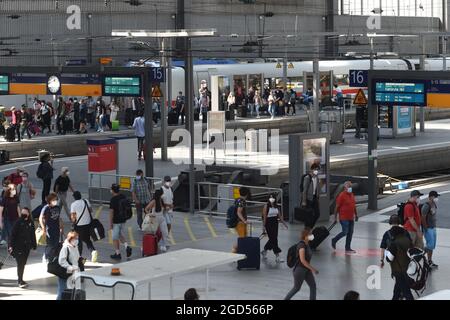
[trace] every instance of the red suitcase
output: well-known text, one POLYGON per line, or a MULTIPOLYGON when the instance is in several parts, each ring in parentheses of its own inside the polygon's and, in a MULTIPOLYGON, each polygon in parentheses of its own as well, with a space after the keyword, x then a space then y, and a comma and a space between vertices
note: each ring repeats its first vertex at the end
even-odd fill
POLYGON ((149 256, 156 255, 158 250, 158 239, 156 235, 149 234, 145 234, 144 233, 143 238, 142 254, 144 257, 149 256))

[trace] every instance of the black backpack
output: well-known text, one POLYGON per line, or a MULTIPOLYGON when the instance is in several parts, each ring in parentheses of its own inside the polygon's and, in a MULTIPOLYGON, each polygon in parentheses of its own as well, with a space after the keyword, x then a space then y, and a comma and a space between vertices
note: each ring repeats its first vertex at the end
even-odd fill
POLYGON ((45 174, 46 174, 45 170, 43 166, 43 163, 41 163, 38 167, 36 174, 36 175, 39 179, 43 179, 45 178, 45 174))
POLYGON ((286 262, 289 268, 293 268, 294 267, 298 264, 299 259, 298 250, 299 252, 298 247, 299 245, 302 241, 299 242, 293 245, 288 249, 286 262))
POLYGON ((312 177, 311 176, 308 172, 307 174, 302 175, 300 185, 300 191, 302 194, 305 190, 304 189, 304 180, 306 176, 309 176, 311 181, 312 177))
POLYGON ((132 210, 132 205, 130 201, 125 197, 124 197, 119 200, 119 216, 123 218, 125 220, 129 220, 132 216, 133 215, 132 210))
POLYGON ((233 205, 228 208, 227 213, 226 220, 226 224, 228 228, 234 228, 236 227, 238 223, 237 208, 235 205, 233 205))

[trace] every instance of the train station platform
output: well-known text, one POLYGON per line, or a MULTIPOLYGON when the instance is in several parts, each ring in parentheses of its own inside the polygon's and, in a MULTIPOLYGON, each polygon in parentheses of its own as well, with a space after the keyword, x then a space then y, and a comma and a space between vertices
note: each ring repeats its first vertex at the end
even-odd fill
MULTIPOLYGON (((98 133, 91 131, 87 134, 75 134, 69 133, 63 136, 54 135, 45 135, 34 137, 31 140, 25 139, 20 142, 8 142, 0 137, 0 150, 9 150, 11 158, 22 158, 33 157, 37 155, 37 150, 46 149, 56 154, 67 156, 87 155, 86 140, 98 137, 134 136, 134 131, 122 125, 120 131, 98 133)), ((251 129, 278 129, 280 135, 284 135, 307 132, 308 128, 308 119, 304 111, 299 111, 296 116, 280 117, 273 119, 269 117, 253 118, 240 118, 226 123, 226 129, 242 129, 245 131, 251 129)), ((450 118, 450 110, 442 109, 426 109, 426 121, 450 118)), ((160 147, 160 140, 161 128, 154 128, 153 142, 156 147, 160 147)), ((345 121, 355 123, 355 116, 354 111, 348 111, 346 115, 345 121)), ((168 126, 168 133, 169 139, 175 129, 184 128, 184 126, 168 126)), ((202 128, 202 132, 206 131, 206 125, 196 121, 196 128, 202 128)))

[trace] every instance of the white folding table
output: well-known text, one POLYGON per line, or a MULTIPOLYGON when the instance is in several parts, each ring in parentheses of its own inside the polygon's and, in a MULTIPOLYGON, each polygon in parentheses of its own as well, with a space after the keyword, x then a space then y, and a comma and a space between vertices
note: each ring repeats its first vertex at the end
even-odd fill
POLYGON ((170 284, 170 298, 173 299, 173 277, 202 270, 206 270, 206 299, 208 298, 209 288, 209 270, 214 267, 238 261, 247 258, 242 254, 238 254, 223 252, 193 249, 189 248, 148 257, 117 264, 113 266, 86 271, 80 273, 81 279, 91 279, 96 286, 112 288, 112 299, 115 300, 115 288, 117 284, 125 284, 131 286, 133 300, 138 287, 148 285, 148 299, 151 300, 151 282, 165 278, 169 278, 170 284), (111 275, 111 267, 120 268, 121 276, 116 276, 111 275))

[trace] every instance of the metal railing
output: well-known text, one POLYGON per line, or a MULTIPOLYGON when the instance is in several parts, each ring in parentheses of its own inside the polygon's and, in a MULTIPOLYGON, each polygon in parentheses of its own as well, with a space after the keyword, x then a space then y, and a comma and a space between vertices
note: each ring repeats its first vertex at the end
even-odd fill
MULTIPOLYGON (((93 203, 108 203, 112 197, 110 192, 112 183, 118 184, 120 187, 121 193, 131 200, 131 189, 135 176, 121 175, 108 174, 94 173, 89 173, 89 183, 88 187, 89 201, 93 203)), ((148 181, 151 193, 153 196, 155 190, 162 186, 162 178, 146 177, 147 181, 148 181)))
POLYGON ((239 196, 239 188, 246 187, 250 190, 251 198, 246 201, 247 205, 247 216, 253 219, 261 219, 263 207, 267 204, 270 194, 274 194, 276 201, 280 206, 282 211, 283 205, 283 190, 279 188, 274 188, 253 186, 249 186, 234 184, 223 184, 207 182, 200 182, 197 184, 198 194, 199 213, 221 216, 225 216, 229 207, 233 205, 235 201, 239 196))

